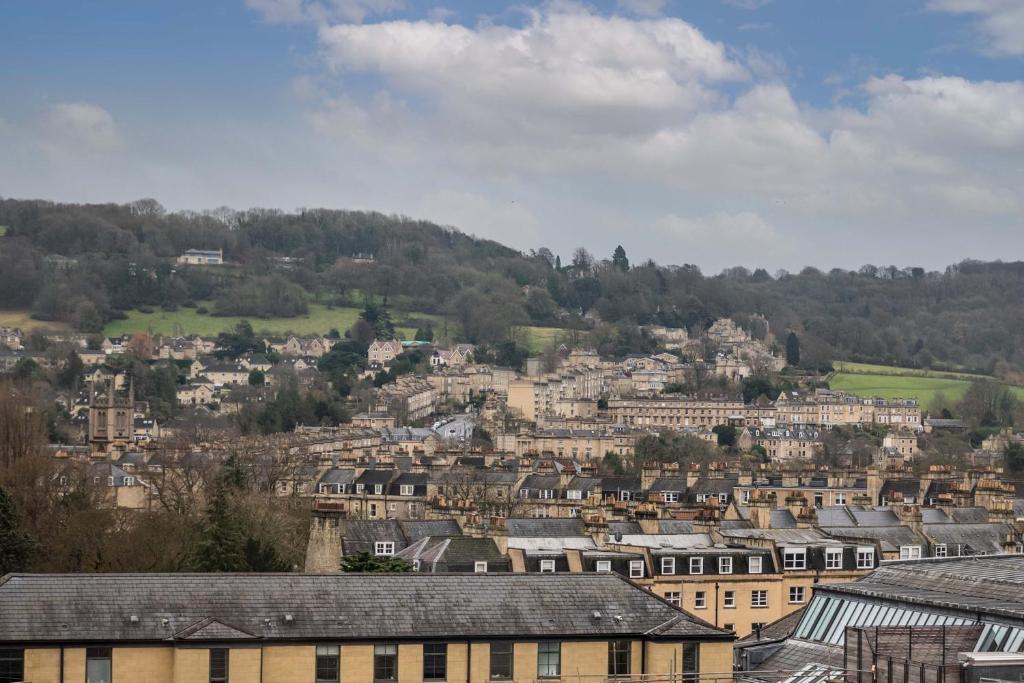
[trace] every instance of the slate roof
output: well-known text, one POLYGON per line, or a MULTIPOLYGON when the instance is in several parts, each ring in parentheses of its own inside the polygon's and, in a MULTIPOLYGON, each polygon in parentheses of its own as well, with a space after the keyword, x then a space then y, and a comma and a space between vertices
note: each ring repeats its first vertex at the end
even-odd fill
POLYGON ((384 485, 388 484, 395 473, 395 470, 380 470, 368 469, 356 478, 356 484, 373 485, 384 485))
POLYGON ((582 520, 569 518, 563 519, 518 518, 505 520, 506 529, 509 537, 538 537, 561 538, 577 536, 586 536, 582 520))
POLYGON ((625 535, 632 535, 644 533, 639 523, 634 521, 608 521, 608 532, 610 536, 618 533, 625 535))
POLYGON ((686 478, 662 477, 658 477, 652 484, 649 491, 655 493, 667 491, 671 491, 683 493, 687 491, 686 478))
POLYGON ((456 520, 404 520, 398 522, 399 528, 410 543, 429 536, 456 536, 462 534, 462 529, 456 520))
POLYGON ((756 632, 752 632, 738 641, 738 645, 747 645, 765 641, 776 640, 781 640, 790 637, 801 619, 806 607, 797 610, 779 619, 764 626, 761 630, 759 640, 756 632))
POLYGON ((520 486, 520 490, 524 489, 535 490, 558 490, 562 488, 560 482, 562 481, 558 475, 551 475, 531 474, 524 478, 523 482, 520 486))
POLYGON ((885 481, 882 486, 880 492, 880 497, 891 498, 894 492, 899 492, 906 498, 920 498, 920 480, 916 479, 904 479, 894 480, 890 479, 885 481))
POLYGON ((686 520, 676 520, 664 519, 657 522, 658 533, 663 534, 685 534, 694 533, 693 528, 693 522, 686 520))
POLYGON ((319 481, 319 484, 336 484, 351 485, 355 478, 355 470, 351 468, 331 468, 325 472, 319 481))
POLYGON ((690 490, 690 494, 726 494, 731 496, 737 483, 737 479, 727 478, 712 478, 702 477, 698 479, 690 490))
POLYGON ((174 640, 177 634, 193 635, 215 624, 216 638, 277 640, 308 640, 359 641, 387 639, 467 638, 632 637, 733 640, 733 635, 701 621, 614 574, 411 574, 121 574, 9 575, 0 582, 0 641, 17 643, 94 641, 153 642, 174 640))
POLYGON ((790 510, 785 508, 780 508, 771 510, 769 523, 771 528, 776 529, 790 529, 797 528, 797 522, 790 510))
POLYGON ((1003 544, 1009 536, 1013 535, 1013 530, 1010 525, 997 523, 967 524, 949 523, 945 524, 923 524, 923 533, 935 543, 943 543, 947 545, 947 552, 951 555, 955 554, 950 546, 960 546, 960 555, 987 554, 999 554, 1004 552, 1003 544))

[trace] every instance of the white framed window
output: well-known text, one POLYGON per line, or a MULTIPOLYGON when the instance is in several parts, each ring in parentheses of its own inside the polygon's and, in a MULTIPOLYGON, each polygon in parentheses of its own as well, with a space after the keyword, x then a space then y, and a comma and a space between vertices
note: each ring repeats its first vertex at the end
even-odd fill
POLYGON ((696 502, 699 503, 703 503, 707 502, 708 496, 708 494, 696 494, 696 502))
POLYGON ((549 560, 540 560, 540 573, 555 573, 555 560, 549 560))
POLYGON ((947 547, 945 543, 941 544, 935 544, 933 552, 933 556, 937 558, 942 558, 947 557, 947 547))
POLYGON ((750 490, 745 489, 741 491, 741 499, 743 504, 749 503, 751 494, 750 490))
POLYGON ((641 560, 633 560, 629 562, 629 574, 631 578, 643 578, 644 574, 644 562, 641 560))
POLYGON ((596 572, 603 573, 611 573, 611 561, 605 560, 600 560, 596 562, 596 572))
POLYGON ((707 606, 706 595, 706 591, 696 591, 694 599, 694 605, 695 609, 705 609, 707 606))
POLYGON ((835 505, 846 505, 846 494, 837 492, 835 495, 835 505))
POLYGON ((663 501, 667 503, 677 503, 679 500, 679 492, 665 492, 661 495, 663 496, 663 501))
POLYGON ((751 608, 768 608, 768 595, 767 590, 753 590, 751 593, 751 608))
POLYGON ((474 564, 474 573, 486 573, 488 570, 488 563, 485 561, 475 561, 474 564))
POLYGON ((719 501, 720 503, 724 505, 728 502, 728 494, 726 493, 721 493, 718 495, 719 501))
MULTIPOLYGON (((363 493, 365 489, 365 485, 361 483, 359 483, 355 485, 356 493, 360 493, 359 494, 363 493)), ((282 483, 282 488, 286 490, 287 487, 285 483, 282 483)))
POLYGON ((395 542, 375 542, 375 555, 380 556, 389 556, 394 555, 395 549, 395 542))
POLYGON ((834 548, 828 548, 825 552, 825 569, 842 569, 842 559, 843 553, 842 549, 834 548))
POLYGON ((720 557, 718 563, 719 570, 719 574, 732 574, 733 570, 733 557, 720 557))
POLYGON ((661 574, 666 575, 674 575, 676 567, 676 559, 673 557, 663 557, 661 560, 661 574))
POLYGON ((665 597, 666 601, 675 606, 680 607, 681 605, 681 593, 677 591, 673 592, 666 592, 665 597))
POLYGON ((554 490, 547 489, 545 490, 539 490, 539 498, 544 499, 553 499, 554 490))
POLYGON ((806 569, 806 548, 783 548, 783 565, 785 570, 799 570, 806 569))
POLYGON ((392 512, 398 511, 397 510, 397 503, 389 503, 388 506, 388 510, 392 512))
POLYGON ((107 485, 110 486, 114 486, 114 477, 112 476, 108 476, 107 481, 107 485))
POLYGON ((414 491, 414 485, 409 485, 404 484, 400 486, 400 496, 412 496, 414 491))
POLYGON ((759 574, 763 572, 763 557, 750 557, 748 563, 748 573, 753 574, 759 574))
POLYGON ((723 608, 735 608, 736 604, 735 595, 735 591, 731 590, 723 592, 723 608))
POLYGON ((805 600, 805 588, 802 586, 791 586, 789 589, 789 604, 802 604, 805 600))
POLYGON ((690 557, 689 560, 689 574, 703 574, 703 557, 690 557))
POLYGON ((128 477, 124 477, 123 482, 125 486, 134 486, 135 484, 135 478, 130 476, 126 476, 128 477))
POLYGON ((566 497, 570 500, 582 500, 582 490, 573 489, 569 489, 566 493, 566 497))
POLYGON ((857 569, 870 569, 874 568, 874 547, 857 547, 857 569))
POLYGON ((921 558, 921 546, 917 545, 911 545, 907 546, 900 546, 900 560, 915 560, 921 558))
POLYGON ((526 488, 522 488, 519 492, 521 498, 528 498, 529 494, 529 490, 526 488))
POLYGON ((631 499, 631 495, 629 491, 620 491, 619 497, 620 501, 628 501, 631 499))
POLYGON ((383 493, 383 485, 381 484, 378 484, 374 485, 374 492, 377 496, 383 493))

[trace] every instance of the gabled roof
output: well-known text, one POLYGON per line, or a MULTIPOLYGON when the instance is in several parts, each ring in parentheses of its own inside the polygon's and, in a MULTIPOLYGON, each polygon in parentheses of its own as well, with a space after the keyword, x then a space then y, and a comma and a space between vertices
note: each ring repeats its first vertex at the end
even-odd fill
POLYGON ((252 639, 256 637, 253 633, 224 623, 216 619, 208 617, 193 624, 173 635, 173 640, 194 640, 198 641, 225 640, 241 640, 252 639))
POLYGON ((402 639, 610 637, 732 640, 734 635, 714 627, 613 574, 312 574, 97 574, 7 575, 0 584, 0 642, 59 643, 90 641, 149 642, 166 640, 208 619, 221 641, 231 628, 241 634, 239 640, 250 640, 249 634, 263 640, 362 641, 402 639))

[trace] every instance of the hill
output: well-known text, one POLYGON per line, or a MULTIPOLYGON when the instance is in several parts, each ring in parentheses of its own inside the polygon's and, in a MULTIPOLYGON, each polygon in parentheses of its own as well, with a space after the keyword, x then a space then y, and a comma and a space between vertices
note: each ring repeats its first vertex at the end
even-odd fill
POLYGON ((527 254, 429 222, 375 213, 315 209, 290 213, 259 209, 205 213, 168 213, 153 199, 125 205, 82 205, 11 199, 0 200, 0 224, 8 227, 0 242, 0 309, 29 312, 36 320, 58 321, 86 331, 126 330, 146 308, 171 314, 206 301, 211 317, 261 319, 277 329, 303 329, 304 321, 318 321, 329 303, 343 325, 342 307, 388 306, 401 317, 445 316, 461 340, 484 344, 509 339, 511 329, 530 327, 557 331, 531 334, 531 340, 558 335, 557 329, 582 329, 604 354, 649 350, 652 343, 636 330, 637 323, 699 329, 722 317, 731 317, 761 337, 766 334, 764 319, 777 337, 792 330, 800 337, 800 366, 810 369, 830 368, 832 359, 921 368, 941 366, 1008 378, 1024 370, 1024 263, 985 263, 966 261, 934 273, 920 268, 868 265, 856 271, 805 269, 796 274, 734 268, 709 277, 692 265, 629 264, 628 245, 602 260, 580 248, 565 262, 542 246, 527 254), (184 266, 174 260, 187 249, 221 249, 228 265, 184 266))

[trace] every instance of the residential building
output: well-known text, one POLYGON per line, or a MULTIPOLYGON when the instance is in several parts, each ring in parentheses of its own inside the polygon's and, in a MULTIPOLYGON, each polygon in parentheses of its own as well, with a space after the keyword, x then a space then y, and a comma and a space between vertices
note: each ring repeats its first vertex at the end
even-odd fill
POLYGON ((177 259, 177 263, 185 265, 224 265, 223 249, 211 250, 190 249, 181 254, 177 259))

